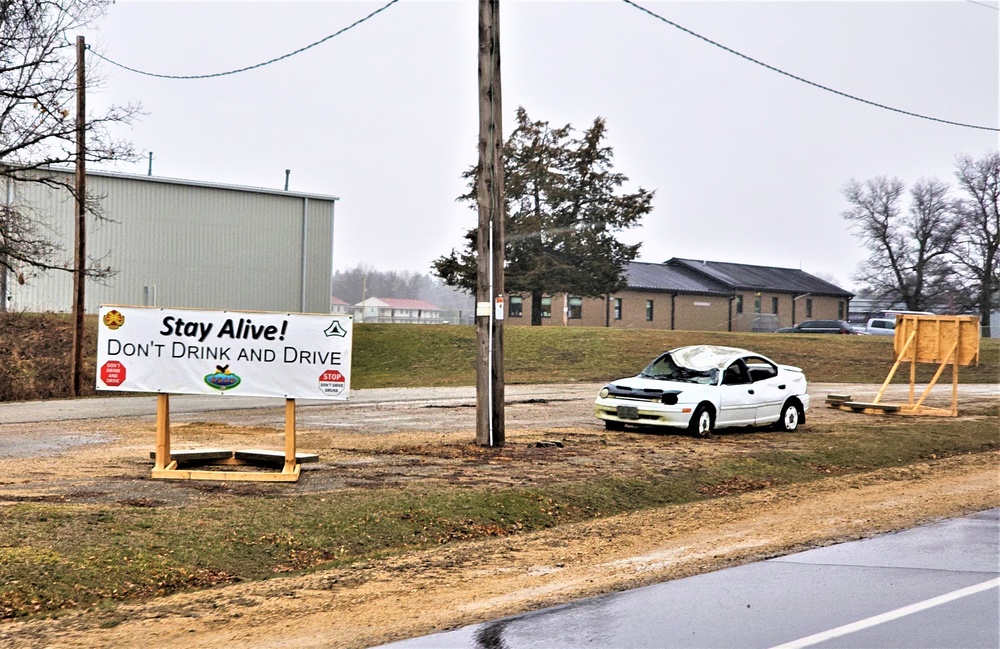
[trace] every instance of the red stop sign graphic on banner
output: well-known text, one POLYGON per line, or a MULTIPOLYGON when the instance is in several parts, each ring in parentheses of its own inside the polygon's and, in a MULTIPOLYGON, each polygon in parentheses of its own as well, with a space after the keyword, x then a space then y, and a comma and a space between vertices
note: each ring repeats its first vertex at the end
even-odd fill
POLYGON ((100 378, 108 387, 116 387, 121 385, 126 379, 126 368, 120 361, 108 361, 100 368, 100 378))
POLYGON ((329 396, 335 396, 343 392, 346 386, 346 380, 343 374, 337 370, 326 370, 319 376, 319 389, 325 394, 329 396))

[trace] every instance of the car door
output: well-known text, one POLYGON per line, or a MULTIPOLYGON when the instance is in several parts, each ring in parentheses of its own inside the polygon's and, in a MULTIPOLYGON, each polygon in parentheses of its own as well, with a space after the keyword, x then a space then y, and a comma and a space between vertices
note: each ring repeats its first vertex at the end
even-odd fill
POLYGON ((756 404, 755 421, 756 425, 770 424, 778 420, 782 406, 788 393, 788 389, 784 378, 780 377, 777 366, 766 358, 759 356, 750 356, 743 359, 749 370, 756 404))
POLYGON ((756 392, 745 364, 741 359, 737 359, 724 370, 722 378, 722 383, 719 387, 720 393, 720 407, 716 422, 716 427, 747 425, 753 425, 756 419, 757 399, 756 392))

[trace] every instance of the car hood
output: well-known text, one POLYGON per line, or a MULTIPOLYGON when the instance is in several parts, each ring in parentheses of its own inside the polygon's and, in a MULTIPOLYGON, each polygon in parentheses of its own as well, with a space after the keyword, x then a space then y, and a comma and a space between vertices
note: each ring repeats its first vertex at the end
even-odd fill
POLYGON ((637 376, 615 380, 609 383, 614 386, 628 388, 634 391, 647 391, 651 393, 664 392, 672 391, 677 392, 708 387, 704 384, 700 384, 687 382, 652 379, 637 376))

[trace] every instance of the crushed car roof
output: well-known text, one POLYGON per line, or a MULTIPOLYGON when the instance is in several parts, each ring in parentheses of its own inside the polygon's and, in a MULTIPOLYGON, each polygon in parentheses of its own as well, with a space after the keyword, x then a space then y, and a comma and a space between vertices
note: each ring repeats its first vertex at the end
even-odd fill
POLYGON ((695 370, 706 370, 716 368, 724 368, 734 357, 751 354, 748 350, 737 348, 713 345, 697 345, 678 348, 669 352, 675 364, 695 370))

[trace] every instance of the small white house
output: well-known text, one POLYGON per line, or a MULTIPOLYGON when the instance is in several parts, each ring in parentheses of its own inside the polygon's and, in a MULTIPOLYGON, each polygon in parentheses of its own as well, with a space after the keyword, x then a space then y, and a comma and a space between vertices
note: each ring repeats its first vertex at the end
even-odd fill
POLYGON ((371 297, 353 306, 353 313, 356 321, 365 322, 427 324, 441 324, 441 309, 434 305, 425 301, 412 299, 388 298, 371 297))
POLYGON ((349 314, 353 311, 351 305, 336 296, 331 296, 330 312, 334 314, 349 314))

